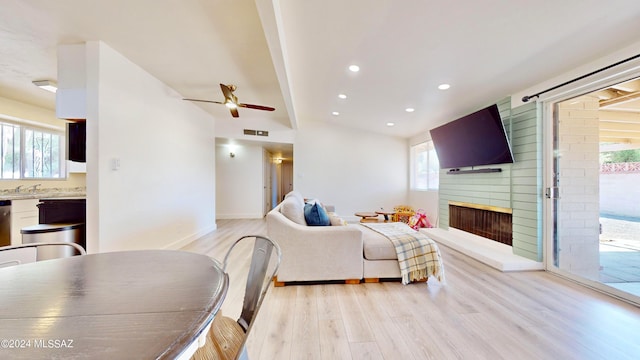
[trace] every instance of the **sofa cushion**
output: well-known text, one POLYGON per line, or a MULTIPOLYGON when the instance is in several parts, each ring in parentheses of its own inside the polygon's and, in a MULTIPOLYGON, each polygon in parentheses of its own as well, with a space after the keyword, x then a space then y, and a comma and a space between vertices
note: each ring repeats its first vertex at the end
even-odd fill
POLYGON ((368 260, 390 260, 397 259, 397 254, 392 242, 382 234, 358 224, 357 226, 360 228, 363 233, 363 248, 364 258, 368 260))
POLYGON ((304 211, 304 203, 295 197, 293 196, 285 199, 280 205, 280 212, 286 217, 290 220, 298 224, 303 225, 307 225, 305 220, 304 211))
POLYGON ((331 225, 330 220, 325 210, 318 201, 313 203, 309 203, 305 204, 304 211, 304 216, 307 226, 327 226, 331 225))

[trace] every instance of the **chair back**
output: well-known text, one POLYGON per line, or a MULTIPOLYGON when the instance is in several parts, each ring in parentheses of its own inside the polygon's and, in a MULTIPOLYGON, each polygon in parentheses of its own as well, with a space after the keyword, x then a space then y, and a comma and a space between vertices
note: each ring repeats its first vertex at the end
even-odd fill
POLYGON ((76 249, 77 253, 81 255, 87 254, 83 247, 75 243, 61 242, 39 242, 35 243, 23 244, 10 246, 0 247, 0 268, 35 262, 37 258, 37 251, 39 247, 56 246, 70 246, 76 249))
POLYGON ((272 280, 276 275, 281 261, 282 253, 278 244, 274 241, 264 236, 252 235, 242 237, 235 241, 228 251, 223 262, 223 270, 226 274, 228 262, 230 255, 237 244, 248 239, 254 238, 255 239, 249 272, 247 278, 243 303, 241 314, 237 322, 244 330, 245 334, 240 350, 244 350, 244 346, 250 330, 253 325, 256 316, 272 280), (268 272, 270 262, 274 248, 276 253, 274 266, 272 271, 268 272))

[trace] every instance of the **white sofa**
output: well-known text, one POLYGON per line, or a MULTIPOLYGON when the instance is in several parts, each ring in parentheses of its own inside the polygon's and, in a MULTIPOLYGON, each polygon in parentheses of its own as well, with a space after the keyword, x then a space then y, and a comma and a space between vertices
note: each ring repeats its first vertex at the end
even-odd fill
POLYGON ((349 283, 359 283, 363 278, 365 282, 376 282, 383 278, 401 278, 396 255, 393 245, 386 237, 359 224, 348 224, 340 226, 307 226, 304 219, 304 200, 296 191, 286 195, 285 200, 267 214, 268 236, 279 243, 282 250, 282 260, 278 273, 276 285, 281 286, 288 282, 321 281, 331 281, 340 280, 349 283))

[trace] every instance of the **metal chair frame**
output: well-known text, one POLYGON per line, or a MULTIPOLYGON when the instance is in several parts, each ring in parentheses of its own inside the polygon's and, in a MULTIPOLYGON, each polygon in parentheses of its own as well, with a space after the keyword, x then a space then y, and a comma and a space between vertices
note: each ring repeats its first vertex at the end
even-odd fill
POLYGON ((272 280, 276 275, 281 261, 282 253, 278 244, 274 241, 266 237, 257 235, 248 235, 240 238, 233 243, 227 252, 223 261, 223 271, 226 272, 229 257, 236 245, 245 239, 252 238, 256 240, 253 251, 250 268, 248 273, 242 310, 241 314, 237 322, 245 330, 245 338, 243 341, 241 349, 243 349, 249 332, 253 326, 254 320, 268 290, 272 280), (267 272, 273 248, 275 249, 277 257, 273 271, 267 275, 267 272), (265 282, 266 278, 270 280, 265 282))
MULTIPOLYGON (((74 243, 64 242, 38 242, 36 243, 23 244, 0 247, 0 252, 6 251, 10 252, 21 249, 30 248, 35 248, 36 252, 35 253, 36 255, 31 262, 35 262, 37 257, 37 248, 45 246, 70 246, 74 248, 78 251, 80 255, 86 255, 86 252, 84 248, 78 244, 74 243)), ((17 259, 13 259, 8 256, 4 256, 0 255, 0 268, 14 265, 18 265, 29 262, 23 262, 17 259)))
MULTIPOLYGON (((227 359, 248 359, 245 344, 259 310, 272 281, 276 275, 281 261, 282 251, 276 242, 266 237, 258 235, 246 235, 236 240, 229 248, 224 258, 222 265, 223 272, 228 276, 227 268, 229 264, 230 256, 236 246, 245 239, 254 238, 255 242, 253 248, 249 271, 247 276, 242 309, 239 317, 236 321, 238 329, 233 336, 238 339, 242 336, 240 344, 235 353, 230 353, 231 348, 225 348, 226 344, 219 344, 215 339, 216 331, 223 331, 212 326, 207 341, 204 345, 208 349, 199 349, 194 358, 199 359, 204 358, 227 359), (276 260, 272 271, 268 275, 267 273, 274 248, 276 252, 276 260), (221 346, 225 349, 215 350, 211 349, 221 346)), ((214 322, 218 319, 221 323, 226 320, 233 322, 233 320, 218 313, 214 322)))

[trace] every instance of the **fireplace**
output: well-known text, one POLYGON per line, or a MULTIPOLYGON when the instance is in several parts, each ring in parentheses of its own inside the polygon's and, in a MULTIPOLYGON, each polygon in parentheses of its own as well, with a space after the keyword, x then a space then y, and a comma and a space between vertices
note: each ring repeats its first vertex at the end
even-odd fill
POLYGON ((461 202, 457 202, 449 201, 449 226, 489 239, 511 246, 512 246, 512 209, 461 202))

